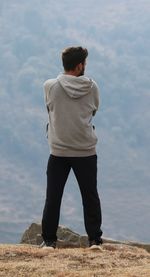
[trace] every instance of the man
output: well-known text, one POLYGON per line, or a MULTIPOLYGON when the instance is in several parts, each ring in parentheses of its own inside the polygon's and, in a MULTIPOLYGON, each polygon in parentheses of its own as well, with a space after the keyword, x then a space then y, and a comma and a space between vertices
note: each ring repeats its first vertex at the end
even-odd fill
POLYGON ((47 187, 46 198, 42 221, 42 234, 44 242, 42 246, 53 248, 56 247, 57 238, 56 234, 59 222, 60 208, 64 187, 71 169, 72 168, 77 180, 82 197, 85 227, 89 241, 89 246, 93 248, 102 244, 101 217, 101 209, 100 202, 97 190, 97 158, 95 146, 97 142, 97 138, 92 123, 92 118, 95 114, 99 105, 99 91, 96 83, 92 80, 84 76, 84 74, 88 53, 87 49, 80 47, 68 47, 62 53, 62 61, 64 69, 64 73, 59 75, 56 79, 49 79, 44 84, 45 100, 49 116, 48 138, 51 150, 47 168, 47 187))

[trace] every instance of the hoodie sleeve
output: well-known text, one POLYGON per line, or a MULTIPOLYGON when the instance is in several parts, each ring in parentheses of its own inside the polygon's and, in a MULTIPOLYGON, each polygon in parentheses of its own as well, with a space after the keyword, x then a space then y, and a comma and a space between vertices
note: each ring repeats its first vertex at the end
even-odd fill
POLYGON ((44 82, 43 86, 44 92, 44 98, 45 104, 47 108, 47 109, 49 113, 49 106, 51 101, 50 96, 50 90, 55 83, 56 83, 56 79, 48 79, 48 80, 44 82))
POLYGON ((45 81, 43 85, 44 95, 44 101, 47 106, 48 99, 49 89, 49 80, 48 80, 46 81, 45 81))
POLYGON ((97 110, 98 110, 100 102, 100 96, 99 98, 100 92, 98 86, 96 83, 96 82, 93 81, 93 116, 95 116, 97 110))

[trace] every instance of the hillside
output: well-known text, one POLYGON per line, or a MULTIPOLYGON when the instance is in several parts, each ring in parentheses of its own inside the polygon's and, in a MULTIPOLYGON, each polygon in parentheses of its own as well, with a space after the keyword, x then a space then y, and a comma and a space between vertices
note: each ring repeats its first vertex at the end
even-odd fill
POLYGON ((146 277, 150 276, 150 254, 146 250, 135 247, 124 245, 111 244, 107 243, 102 246, 102 251, 93 251, 86 248, 70 249, 64 249, 48 250, 37 248, 36 246, 18 245, 0 245, 0 276, 15 277, 13 276, 30 277, 46 277, 50 276, 59 277, 120 277, 146 277))

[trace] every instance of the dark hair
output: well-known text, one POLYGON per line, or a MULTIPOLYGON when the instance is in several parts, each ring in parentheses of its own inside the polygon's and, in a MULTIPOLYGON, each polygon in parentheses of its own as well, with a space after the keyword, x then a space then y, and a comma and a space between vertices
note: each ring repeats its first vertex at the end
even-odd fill
POLYGON ((63 66, 66 71, 72 70, 80 63, 84 63, 84 62, 88 55, 88 50, 85 48, 83 48, 80 46, 76 47, 69 47, 64 49, 62 53, 62 60, 63 66))

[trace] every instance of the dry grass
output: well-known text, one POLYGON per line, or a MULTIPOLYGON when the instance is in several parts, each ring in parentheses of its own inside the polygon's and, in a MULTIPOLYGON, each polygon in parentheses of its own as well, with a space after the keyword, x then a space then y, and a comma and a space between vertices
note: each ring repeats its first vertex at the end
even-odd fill
POLYGON ((145 250, 134 247, 122 245, 118 245, 104 244, 102 247, 103 251, 94 251, 87 249, 77 248, 79 249, 63 249, 49 250, 27 245, 0 245, 0 276, 15 277, 42 277, 40 276, 49 277, 98 277, 105 276, 110 277, 150 277, 150 254, 145 250))

